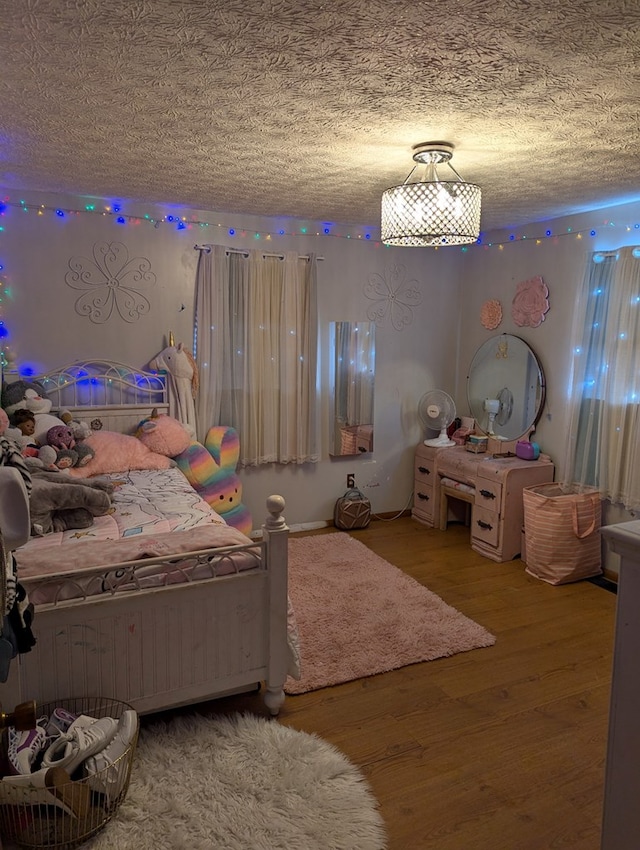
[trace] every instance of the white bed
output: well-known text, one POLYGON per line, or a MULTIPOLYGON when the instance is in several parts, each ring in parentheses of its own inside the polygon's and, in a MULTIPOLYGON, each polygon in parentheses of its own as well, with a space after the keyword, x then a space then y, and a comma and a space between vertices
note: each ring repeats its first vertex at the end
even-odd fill
MULTIPOLYGON (((284 499, 270 496, 261 540, 254 541, 224 523, 187 485, 192 497, 182 516, 174 498, 170 523, 161 527, 151 521, 134 538, 113 540, 113 517, 98 517, 91 528, 76 536, 67 532, 34 539, 16 552, 19 579, 35 606, 33 629, 38 644, 12 662, 8 680, 0 689, 3 706, 12 706, 31 698, 40 703, 73 697, 109 697, 129 703, 141 714, 206 700, 264 684, 264 700, 271 714, 277 714, 284 699, 285 677, 296 672, 296 640, 287 592, 287 558, 288 530, 283 515, 284 499)), ((39 377, 55 409, 68 408, 75 418, 90 422, 99 419, 104 429, 127 434, 154 409, 168 413, 169 403, 164 376, 102 361, 75 364, 39 377)), ((132 505, 131 489, 122 483, 132 505)), ((144 482, 144 473, 131 476, 144 482)), ((157 481, 146 488, 156 491, 157 481)))

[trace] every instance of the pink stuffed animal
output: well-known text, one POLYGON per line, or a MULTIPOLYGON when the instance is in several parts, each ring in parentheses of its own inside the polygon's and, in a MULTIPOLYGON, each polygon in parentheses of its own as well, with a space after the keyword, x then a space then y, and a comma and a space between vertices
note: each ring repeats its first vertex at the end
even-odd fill
POLYGON ((155 408, 149 418, 142 421, 138 426, 135 435, 147 448, 156 453, 172 458, 182 453, 191 444, 191 436, 182 424, 177 420, 165 414, 159 414, 155 408))

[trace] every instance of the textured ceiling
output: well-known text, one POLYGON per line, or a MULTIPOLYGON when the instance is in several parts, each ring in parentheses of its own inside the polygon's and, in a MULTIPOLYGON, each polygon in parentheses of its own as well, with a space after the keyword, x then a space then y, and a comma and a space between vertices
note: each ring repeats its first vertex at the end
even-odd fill
POLYGON ((0 0, 0 45, 3 67, 0 83, 0 185, 16 189, 33 189, 172 203, 200 209, 287 216, 349 224, 379 225, 381 191, 404 180, 412 166, 411 145, 430 140, 448 140, 456 146, 452 162, 462 177, 483 187, 482 229, 522 224, 585 209, 640 199, 639 115, 640 5, 637 0, 574 0, 569 4, 544 0, 299 0, 0 0))

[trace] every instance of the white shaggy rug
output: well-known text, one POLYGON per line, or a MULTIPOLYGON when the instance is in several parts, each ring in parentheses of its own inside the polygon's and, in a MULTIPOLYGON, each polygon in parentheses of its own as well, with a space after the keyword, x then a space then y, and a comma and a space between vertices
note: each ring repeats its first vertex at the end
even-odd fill
POLYGON ((321 738, 283 726, 278 721, 245 714, 209 718, 193 714, 143 727, 133 766, 129 793, 113 820, 96 837, 83 845, 83 850, 207 850, 382 850, 387 847, 385 828, 365 778, 338 749, 321 738))

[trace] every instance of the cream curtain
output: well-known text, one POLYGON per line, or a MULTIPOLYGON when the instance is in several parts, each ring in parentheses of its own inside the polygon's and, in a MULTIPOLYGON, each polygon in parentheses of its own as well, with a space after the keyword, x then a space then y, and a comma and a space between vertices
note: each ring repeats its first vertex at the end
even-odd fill
POLYGON ((572 353, 573 359, 570 389, 570 422, 565 463, 562 477, 565 484, 596 486, 602 497, 633 511, 640 507, 640 248, 625 247, 614 252, 596 253, 589 256, 574 324, 572 353))
POLYGON ((256 250, 239 253, 221 246, 210 246, 210 252, 201 251, 196 280, 196 356, 200 377, 200 388, 197 411, 202 440, 211 424, 224 424, 234 426, 240 434, 240 466, 250 466, 276 462, 298 464, 317 461, 317 284, 315 255, 302 259, 293 251, 278 257, 256 250))

